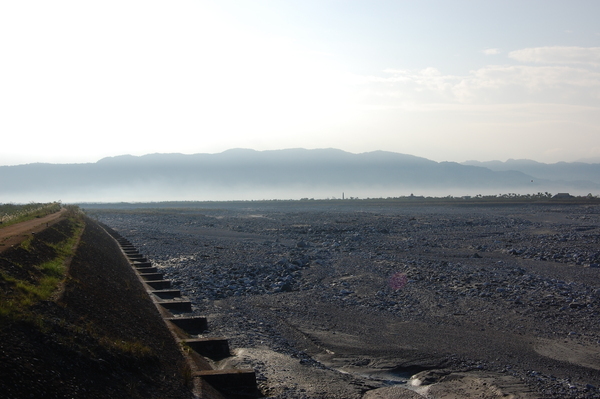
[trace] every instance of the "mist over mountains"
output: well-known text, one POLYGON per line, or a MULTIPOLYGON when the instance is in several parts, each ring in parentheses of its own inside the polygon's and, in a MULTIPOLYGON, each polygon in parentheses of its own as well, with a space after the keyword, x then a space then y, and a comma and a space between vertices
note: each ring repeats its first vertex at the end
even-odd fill
POLYGON ((600 164, 596 164, 580 162, 574 162, 570 163, 564 162, 560 162, 553 164, 547 164, 525 159, 516 160, 510 159, 505 162, 497 161, 490 161, 486 162, 472 161, 464 162, 461 164, 488 168, 493 171, 507 171, 516 170, 538 178, 559 181, 569 182, 578 181, 584 185, 588 182, 593 182, 600 185, 600 164))
POLYGON ((20 202, 61 200, 65 202, 96 202, 190 200, 242 200, 324 198, 359 197, 392 197, 409 195, 440 196, 484 195, 506 193, 569 192, 576 195, 597 194, 600 190, 600 164, 571 163, 545 164, 531 161, 483 162, 471 161, 461 164, 453 162, 437 162, 410 155, 381 151, 354 154, 334 149, 294 149, 267 151, 235 149, 216 154, 154 154, 139 156, 126 155, 101 159, 95 163, 73 164, 32 164, 0 167, 0 202, 20 202))

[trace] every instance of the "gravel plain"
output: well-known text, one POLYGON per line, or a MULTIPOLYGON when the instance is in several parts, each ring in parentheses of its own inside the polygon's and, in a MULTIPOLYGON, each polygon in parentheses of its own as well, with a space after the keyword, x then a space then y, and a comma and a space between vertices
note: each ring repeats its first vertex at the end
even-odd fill
POLYGON ((125 236, 193 302, 196 314, 209 316, 210 335, 228 336, 235 355, 220 362, 216 367, 254 367, 264 396, 278 398, 600 398, 600 207, 587 205, 441 206, 366 206, 360 201, 345 201, 343 206, 307 202, 294 204, 273 202, 230 205, 223 203, 204 208, 107 210, 87 209, 88 214, 125 236))

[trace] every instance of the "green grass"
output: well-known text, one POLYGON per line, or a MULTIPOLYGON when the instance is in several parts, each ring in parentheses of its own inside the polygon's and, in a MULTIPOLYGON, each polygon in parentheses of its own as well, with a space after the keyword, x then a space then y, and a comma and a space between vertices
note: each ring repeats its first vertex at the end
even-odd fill
POLYGON ((133 357, 140 358, 149 357, 153 355, 153 352, 151 348, 137 341, 131 341, 117 340, 106 337, 99 338, 99 343, 103 346, 110 348, 116 351, 133 357))
MULTIPOLYGON (((41 301, 53 300, 61 284, 63 284, 67 274, 67 265, 70 258, 74 255, 79 238, 83 231, 84 225, 79 208, 67 205, 68 217, 75 228, 71 229, 71 234, 58 243, 43 243, 54 249, 54 257, 35 266, 37 276, 34 281, 17 278, 11 275, 5 270, 0 270, 0 325, 12 322, 24 322, 41 331, 47 330, 54 321, 49 323, 40 315, 36 313, 33 307, 41 301)), ((148 360, 153 358, 154 352, 151 348, 136 340, 125 340, 99 335, 100 328, 89 322, 82 326, 64 322, 61 327, 72 332, 67 336, 72 338, 74 342, 63 342, 68 346, 84 351, 91 349, 84 347, 79 348, 76 337, 81 336, 90 337, 108 352, 115 353, 131 358, 148 360)), ((36 246, 34 241, 39 239, 38 235, 30 237, 21 243, 20 247, 29 252, 34 251, 36 246)))
MULTIPOLYGON (((49 300, 58 290, 66 275, 68 261, 74 254, 77 243, 84 227, 83 221, 74 208, 69 213, 69 218, 74 227, 70 236, 55 244, 45 243, 54 249, 54 258, 34 266, 39 272, 34 281, 16 278, 6 271, 0 270, 0 287, 4 287, 0 292, 0 318, 11 320, 33 320, 36 316, 29 310, 32 306, 41 301, 49 300)), ((33 235, 21 243, 20 247, 28 252, 33 251, 33 240, 40 239, 33 235)))
POLYGON ((20 247, 28 251, 28 252, 32 250, 31 245, 34 238, 34 236, 33 235, 29 235, 26 239, 21 242, 20 247))

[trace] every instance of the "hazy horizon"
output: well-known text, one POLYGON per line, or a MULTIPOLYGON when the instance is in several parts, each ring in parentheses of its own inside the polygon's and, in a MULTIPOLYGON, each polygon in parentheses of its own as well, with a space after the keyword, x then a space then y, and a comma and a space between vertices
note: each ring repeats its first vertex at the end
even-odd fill
POLYGON ((109 156, 161 153, 219 153, 230 148, 251 148, 259 151, 292 148, 337 148, 353 153, 387 150, 442 161, 529 159, 546 163, 600 158, 600 30, 596 16, 600 14, 600 2, 588 0, 548 0, 485 2, 462 0, 417 2, 349 0, 291 0, 250 2, 241 0, 184 0, 176 2, 135 0, 94 2, 33 0, 0 3, 0 49, 4 57, 0 67, 0 132, 0 165, 18 165, 39 162, 62 163, 90 163, 109 156))
POLYGON ((437 161, 424 157, 413 154, 403 153, 394 151, 378 150, 359 152, 345 151, 338 148, 309 148, 297 147, 295 148, 288 148, 261 150, 246 148, 230 148, 222 151, 209 153, 163 152, 158 152, 134 155, 136 154, 127 153, 111 155, 88 161, 72 162, 46 161, 38 161, 21 163, 7 164, 0 164, 0 167, 5 166, 17 166, 41 163, 56 165, 84 164, 88 163, 93 164, 108 159, 116 159, 126 157, 140 158, 158 155, 216 155, 237 150, 246 150, 260 152, 299 150, 338 150, 356 155, 379 152, 390 152, 398 154, 407 155, 430 160, 436 162, 453 162, 463 164, 467 164, 471 162, 482 163, 496 162, 507 163, 513 161, 531 161, 546 164, 553 164, 565 162, 570 163, 584 163, 593 164, 600 163, 600 156, 595 158, 584 158, 572 161, 567 161, 561 160, 554 162, 543 162, 529 158, 484 159, 449 160, 437 161))
MULTIPOLYGON (((538 194, 532 190, 516 189, 508 189, 504 191, 489 189, 480 190, 474 189, 423 189, 419 190, 401 189, 360 189, 344 191, 327 190, 322 188, 316 190, 308 187, 291 190, 263 190, 257 189, 224 191, 220 190, 180 193, 173 195, 155 192, 147 194, 135 188, 131 189, 111 190, 99 194, 95 192, 89 196, 83 193, 75 194, 70 194, 66 197, 44 193, 33 195, 16 196, 12 201, 0 201, 0 203, 13 203, 17 204, 40 203, 59 201, 66 204, 77 203, 138 203, 161 202, 179 202, 183 201, 198 202, 267 201, 312 199, 317 200, 340 200, 344 194, 344 200, 359 199, 369 199, 406 197, 412 195, 416 196, 441 198, 450 196, 456 198, 468 196, 473 197, 480 195, 501 195, 514 193, 519 195, 538 194)), ((569 191, 572 196, 584 196, 588 194, 587 190, 581 190, 579 192, 569 191)), ((558 191, 551 192, 554 196, 558 191)))
POLYGON ((489 195, 513 193, 524 194, 568 192, 575 195, 597 194, 600 190, 600 164, 567 163, 547 164, 526 161, 462 164, 451 162, 438 162, 410 155, 383 151, 355 154, 335 149, 310 150, 294 149, 275 151, 258 151, 237 149, 215 154, 150 154, 142 157, 132 156, 111 157, 95 163, 69 164, 31 164, 0 168, 0 202, 43 202, 57 200, 68 202, 132 202, 193 200, 198 201, 258 200, 314 198, 318 199, 337 198, 344 192, 347 198, 380 198, 407 196, 411 194, 435 197, 489 195))

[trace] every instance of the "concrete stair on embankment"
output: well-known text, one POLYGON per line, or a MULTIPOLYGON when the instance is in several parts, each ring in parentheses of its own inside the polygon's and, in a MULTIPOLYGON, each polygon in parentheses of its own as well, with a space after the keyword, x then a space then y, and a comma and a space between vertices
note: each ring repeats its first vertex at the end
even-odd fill
POLYGON ((231 356, 228 340, 222 337, 212 337, 203 335, 208 329, 208 323, 205 317, 193 315, 193 309, 191 301, 183 297, 180 291, 171 287, 171 280, 165 280, 163 274, 150 262, 126 239, 113 232, 113 236, 119 244, 124 254, 137 274, 140 282, 146 287, 148 293, 175 339, 179 344, 190 365, 196 393, 200 398, 213 398, 212 388, 216 389, 225 398, 246 398, 259 397, 260 393, 257 387, 255 370, 251 369, 214 369, 214 362, 231 356))

